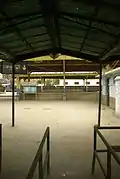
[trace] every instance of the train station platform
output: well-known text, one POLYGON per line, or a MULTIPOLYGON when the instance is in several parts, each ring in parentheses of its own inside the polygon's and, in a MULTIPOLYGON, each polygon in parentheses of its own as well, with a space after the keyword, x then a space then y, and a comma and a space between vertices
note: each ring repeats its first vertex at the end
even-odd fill
MULTIPOLYGON (((25 179, 27 175, 30 166, 32 162, 42 138, 45 130, 46 126, 50 126, 51 140, 50 139, 51 151, 51 178, 61 178, 80 179, 90 179, 95 178, 100 179, 104 178, 101 170, 97 164, 96 171, 94 176, 91 175, 92 152, 93 144, 93 127, 97 120, 97 109, 98 105, 94 99, 94 101, 90 100, 72 101, 15 101, 15 113, 16 123, 14 128, 11 127, 11 105, 10 101, 0 102, 1 114, 0 120, 3 125, 3 144, 2 177, 5 179, 14 178, 21 179, 25 179)), ((119 119, 115 118, 113 110, 106 107, 102 106, 102 124, 107 125, 119 125, 120 123, 119 119)), ((114 142, 114 143, 119 141, 120 132, 115 133, 112 133, 112 138, 109 132, 106 135, 110 142, 114 142)), ((120 177, 120 173, 118 167, 114 161, 113 164, 113 178, 117 179, 120 177)), ((105 156, 102 156, 103 164, 105 164, 105 156)), ((98 144, 102 145, 101 143, 98 144)))

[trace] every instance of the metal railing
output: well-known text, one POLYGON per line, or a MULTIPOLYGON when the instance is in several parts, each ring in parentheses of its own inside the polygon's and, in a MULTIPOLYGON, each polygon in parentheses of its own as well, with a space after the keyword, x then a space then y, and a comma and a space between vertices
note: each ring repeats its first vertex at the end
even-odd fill
POLYGON ((38 177, 39 179, 43 179, 45 174, 46 169, 47 171, 47 175, 49 175, 50 171, 50 130, 48 126, 45 132, 39 147, 35 157, 30 168, 26 179, 32 179, 34 175, 35 171, 38 165, 38 177), (44 162, 43 160, 43 148, 46 141, 47 139, 47 150, 45 158, 44 162))
POLYGON ((101 128, 101 130, 103 129, 107 129, 105 130, 112 129, 120 129, 120 127, 118 126, 104 126, 102 127, 94 126, 94 143, 93 147, 94 149, 93 154, 92 169, 92 174, 94 174, 95 170, 95 164, 96 158, 104 175, 106 179, 111 179, 111 156, 113 156, 113 157, 120 166, 120 158, 117 154, 117 152, 120 152, 120 144, 119 146, 115 146, 114 144, 114 146, 110 145, 109 144, 103 135, 100 131, 101 128), (104 168, 101 161, 99 155, 97 154, 103 152, 101 153, 106 152, 107 154, 107 172, 104 168), (104 144, 106 148, 107 149, 97 149, 97 133, 98 135, 104 144))

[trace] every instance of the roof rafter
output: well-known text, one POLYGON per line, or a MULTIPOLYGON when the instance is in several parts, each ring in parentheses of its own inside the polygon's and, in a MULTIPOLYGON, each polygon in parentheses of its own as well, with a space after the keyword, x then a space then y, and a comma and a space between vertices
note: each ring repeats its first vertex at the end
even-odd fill
MULTIPOLYGON (((60 49, 59 48, 55 50, 57 51, 55 52, 60 53, 64 55, 67 55, 79 58, 84 58, 82 59, 90 60, 98 62, 99 56, 95 56, 83 53, 79 53, 79 50, 78 52, 76 51, 68 50, 64 48, 60 49)), ((32 58, 46 55, 50 55, 53 51, 55 49, 51 48, 51 50, 49 47, 49 49, 41 51, 37 51, 33 53, 33 52, 21 55, 16 56, 16 60, 19 61, 28 59, 32 58)))
POLYGON ((89 26, 88 27, 85 35, 82 43, 80 47, 80 52, 81 52, 83 48, 88 35, 89 31, 90 31, 93 20, 94 17, 98 14, 99 6, 98 5, 100 4, 97 4, 96 8, 95 6, 95 10, 90 21, 89 22, 89 26))
MULTIPOLYGON (((70 19, 67 17, 62 17, 63 19, 71 22, 75 24, 77 24, 87 27, 89 27, 89 25, 81 22, 77 21, 77 18, 76 20, 74 19, 70 19)), ((91 29, 93 29, 106 34, 110 36, 115 37, 115 34, 112 33, 104 30, 100 28, 96 27, 93 27, 91 24, 91 29)), ((64 26, 68 26, 66 24, 62 24, 64 26)), ((77 28, 79 28, 78 26, 77 28)), ((76 28, 76 27, 75 26, 75 28, 76 28)))
POLYGON ((60 15, 60 17, 67 17, 65 16, 70 17, 72 17, 80 19, 89 20, 89 21, 92 20, 94 22, 105 24, 112 25, 110 26, 120 27, 120 23, 118 22, 109 22, 111 21, 107 22, 109 21, 99 19, 94 17, 94 18, 87 16, 89 17, 82 15, 76 14, 65 12, 61 12, 60 15))
POLYGON ((114 47, 109 49, 107 52, 103 53, 103 56, 102 54, 100 59, 102 60, 106 60, 114 53, 119 49, 120 49, 120 42, 118 42, 117 44, 116 42, 116 46, 114 43, 114 47))
MULTIPOLYGON (((101 50, 105 49, 101 47, 96 45, 88 44, 87 41, 85 46, 97 48, 95 49, 103 49, 101 50)), ((65 42, 72 44, 75 42, 76 41, 74 41, 67 39, 64 38, 64 42, 67 43, 65 42)), ((76 42, 76 44, 77 44, 77 43, 76 42)))
MULTIPOLYGON (((41 18, 43 16, 40 15, 38 16, 32 17, 32 16, 27 19, 23 20, 19 22, 14 23, 16 24, 11 24, 11 20, 12 22, 17 20, 13 18, 9 18, 5 17, 8 19, 3 22, 10 24, 0 29, 0 33, 1 32, 9 28, 23 24, 27 22, 33 21, 41 18)), ((2 23, 2 22, 1 21, 1 23, 2 23)))
MULTIPOLYGON (((109 64, 110 62, 111 61, 116 61, 120 60, 120 55, 113 55, 109 57, 109 64)), ((108 59, 105 59, 104 61, 103 59, 103 63, 108 63, 108 59)))
MULTIPOLYGON (((85 37, 81 36, 75 35, 71 33, 68 33, 62 32, 61 35, 68 36, 70 36, 74 38, 78 38, 81 39, 79 38, 83 39, 85 37)), ((86 38, 89 40, 95 42, 99 42, 105 44, 106 44, 105 41, 99 40, 100 41, 90 38, 86 38)))
POLYGON ((10 61, 14 60, 14 54, 9 50, 2 46, 0 46, 0 59, 6 60, 10 60, 10 61))
MULTIPOLYGON (((47 33, 44 33, 40 34, 30 35, 26 37, 25 38, 29 39, 33 37, 33 38, 36 37, 40 37, 45 35, 49 35, 47 33)), ((15 39, 15 41, 14 39, 10 40, 4 41, 3 42, 0 40, 1 43, 8 43, 6 44, 11 43, 13 42, 13 40, 14 40, 14 44, 15 43, 20 41, 20 39, 19 38, 15 39)), ((46 38, 45 40, 47 40, 46 38)))
MULTIPOLYGON (((31 49, 33 51, 34 51, 33 47, 32 47, 30 43, 29 45, 29 43, 25 37, 24 38, 20 31, 18 27, 14 25, 15 24, 11 21, 10 23, 9 21, 10 25, 13 25, 13 27, 18 36, 26 43, 27 47, 31 49)), ((5 12, 1 11, 0 12, 6 19, 10 19, 9 18, 6 14, 5 12)))
POLYGON ((60 33, 58 19, 57 20, 58 14, 58 6, 55 0, 47 1, 48 0, 43 0, 39 2, 42 3, 43 15, 44 13, 45 19, 44 18, 46 26, 47 28, 49 36, 50 35, 52 42, 54 51, 52 52, 55 53, 56 53, 56 48, 59 48, 57 47, 61 48, 61 44, 60 33))
MULTIPOLYGON (((16 23, 18 24, 13 24, 4 28, 0 29, 0 33, 4 33, 4 31, 8 30, 10 27, 10 29, 13 28, 17 28, 20 32, 19 28, 16 26, 23 24, 21 23, 16 23)), ((32 26, 31 24, 31 29, 40 28, 46 26, 43 24, 39 24, 41 25, 38 25, 34 26, 36 25, 32 26)), ((28 30, 28 28, 25 28, 20 31, 26 30, 28 30)), ((30 20, 29 19, 29 21, 30 21, 30 20)), ((31 23, 32 23, 32 22, 31 21, 31 23)))
MULTIPOLYGON (((1 24, 3 22, 4 22, 8 23, 15 20, 21 20, 21 18, 23 22, 23 19, 30 20, 28 19, 33 19, 33 20, 38 18, 43 17, 43 14, 40 14, 40 12, 35 12, 37 13, 29 13, 18 15, 15 16, 11 18, 11 17, 5 19, 1 18, 0 19, 1 24)), ((1 9, 0 12, 2 9, 1 7, 1 9)))
MULTIPOLYGON (((115 52, 119 50, 120 50, 120 32, 117 36, 117 40, 116 38, 113 43, 109 45, 110 46, 101 53, 103 54, 100 54, 100 60, 102 60, 103 61, 108 59, 109 57, 110 59, 112 54, 113 56, 115 52)), ((118 58, 117 60, 119 60, 118 58)))

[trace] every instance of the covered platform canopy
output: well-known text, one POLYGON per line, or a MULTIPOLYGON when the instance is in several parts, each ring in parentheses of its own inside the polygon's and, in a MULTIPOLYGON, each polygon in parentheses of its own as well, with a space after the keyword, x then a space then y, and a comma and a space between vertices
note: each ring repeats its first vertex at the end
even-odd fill
MULTIPOLYGON (((58 70, 57 66, 57 62, 56 58, 61 55, 66 55, 78 58, 84 60, 84 63, 81 63, 82 68, 77 64, 78 60, 67 62, 71 64, 68 71, 71 71, 77 66, 79 70, 85 68, 86 59, 88 61, 92 61, 94 68, 96 63, 100 65, 95 68, 100 70, 100 79, 98 117, 98 127, 95 126, 94 131, 94 143, 93 164, 92 171, 94 174, 95 164, 95 159, 97 150, 96 147, 96 134, 98 133, 104 143, 107 147, 108 151, 108 155, 112 153, 112 154, 115 159, 120 165, 120 161, 117 156, 115 152, 112 148, 105 140, 99 131, 101 124, 101 94, 102 88, 101 84, 102 74, 102 64, 112 64, 113 68, 114 67, 119 64, 120 54, 120 0, 1 0, 0 3, 0 59, 12 62, 12 77, 13 81, 12 86, 12 126, 16 125, 15 124, 15 117, 14 92, 15 64, 22 61, 32 58, 49 55, 55 60, 49 63, 50 67, 49 69, 54 67, 58 70), (116 59, 117 63, 113 63, 116 59)), ((106 178, 111 178, 110 167, 109 156, 108 158, 108 174, 106 178)), ((31 66, 32 69, 38 68, 39 71, 41 69, 37 63, 31 66)), ((63 61, 64 73, 65 71, 65 64, 63 61)), ((111 127, 111 129, 116 129, 115 127, 111 127)), ((91 68, 89 64, 87 68, 91 68)), ((44 65, 42 61, 41 66, 44 65)))
MULTIPOLYGON (((64 77, 64 73, 60 72, 62 73, 46 73, 34 74, 30 74, 30 76, 29 76, 25 74, 23 74, 19 75, 19 79, 28 79, 28 77, 31 79, 38 79, 43 78, 43 79, 47 78, 58 79, 63 79, 64 77)), ((97 78, 98 74, 97 76, 97 72, 90 72, 92 73, 88 72, 87 73, 81 72, 83 73, 65 73, 65 78, 68 79, 87 79, 85 78, 89 79, 93 79, 97 78)), ((17 78, 17 75, 16 76, 17 78)))
POLYGON ((34 58, 26 60, 27 66, 29 72, 37 72, 35 71, 44 72, 63 72, 63 59, 65 62, 65 70, 66 72, 70 72, 87 71, 95 71, 99 72, 99 64, 97 62, 87 61, 80 58, 77 58, 65 55, 59 55, 54 61, 52 57, 48 56, 41 56, 43 57, 34 58))
POLYGON ((0 3, 0 44, 0 58, 16 63, 16 62, 30 58, 46 55, 51 55, 54 59, 60 54, 68 55, 89 60, 98 62, 100 59, 104 62, 108 60, 119 60, 120 56, 120 51, 119 53, 120 46, 119 42, 120 34, 120 0, 103 0, 99 1, 91 0, 58 0, 49 0, 51 1, 43 0, 20 0, 2 0, 0 3))
MULTIPOLYGON (((95 70, 96 63, 100 63, 100 85, 99 104, 98 121, 98 125, 100 125, 101 107, 101 92, 102 64, 111 63, 114 67, 119 64, 120 54, 120 0, 103 0, 99 1, 91 0, 25 0, 1 0, 0 3, 0 58, 7 61, 12 62, 13 66, 12 70, 13 78, 13 87, 12 114, 14 114, 14 77, 15 70, 14 65, 20 61, 23 61, 28 59, 47 55, 51 56, 54 60, 53 62, 49 62, 48 66, 52 64, 52 69, 56 64, 55 69, 57 69, 57 60, 55 59, 61 55, 66 55, 75 57, 84 60, 84 63, 81 63, 82 68, 79 68, 81 66, 75 64, 78 63, 78 60, 67 62, 69 67, 68 71, 72 71, 77 65, 80 70, 85 67, 86 60, 90 62, 94 63, 93 67, 95 70), (117 60, 118 62, 114 64, 113 61, 117 60)), ((38 68, 39 70, 39 65, 36 63, 38 65, 33 65, 31 69, 38 68)), ((14 115, 12 115, 12 124, 14 127, 14 115)), ((65 70, 65 62, 63 65, 65 73, 66 68, 65 70)), ((40 66, 44 66, 43 61, 40 66)), ((91 68, 89 64, 87 68, 91 68)))

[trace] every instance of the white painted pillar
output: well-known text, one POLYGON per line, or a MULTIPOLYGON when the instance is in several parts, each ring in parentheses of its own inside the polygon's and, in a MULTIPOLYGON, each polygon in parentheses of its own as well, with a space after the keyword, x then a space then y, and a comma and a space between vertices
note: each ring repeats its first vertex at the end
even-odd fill
POLYGON ((105 76, 103 76, 102 79, 102 95, 107 95, 107 80, 105 76))
POLYGON ((115 86, 116 90, 115 97, 115 113, 116 117, 119 117, 120 119, 120 76, 117 76, 115 79, 115 86))
POLYGON ((86 79, 85 86, 86 84, 85 89, 86 93, 88 90, 87 78, 86 79))
POLYGON ((41 92, 43 92, 43 88, 42 81, 42 76, 41 78, 41 92))
POLYGON ((84 90, 86 93, 86 81, 84 77, 83 82, 84 90))
POLYGON ((66 100, 66 90, 65 77, 65 60, 63 60, 63 100, 66 100))

